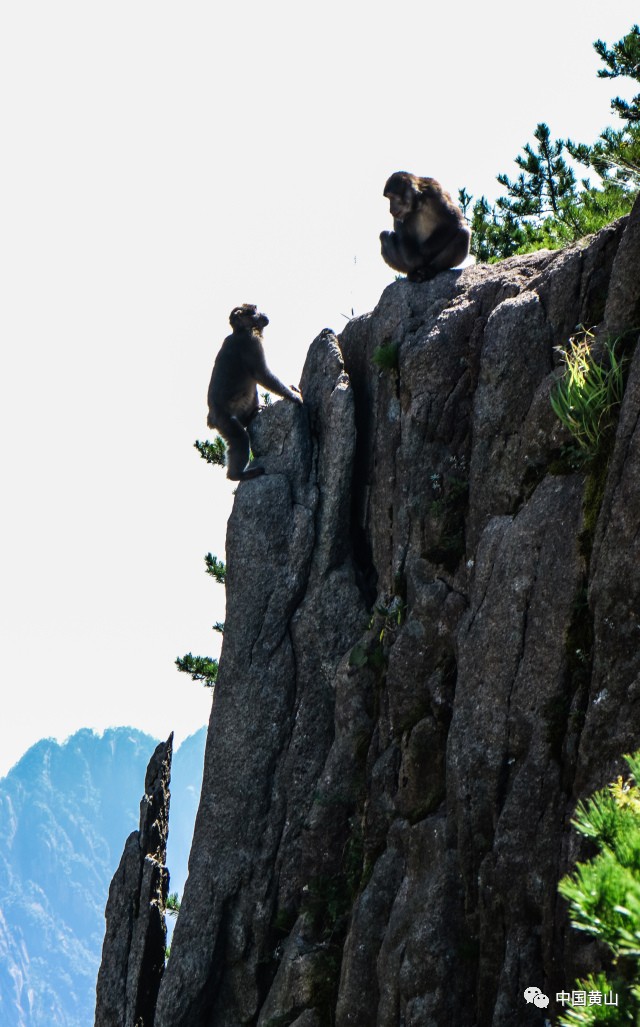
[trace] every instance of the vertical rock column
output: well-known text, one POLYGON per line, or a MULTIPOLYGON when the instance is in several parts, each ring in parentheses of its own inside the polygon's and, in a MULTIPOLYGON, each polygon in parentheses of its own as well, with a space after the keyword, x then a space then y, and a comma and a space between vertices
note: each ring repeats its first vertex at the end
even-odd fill
POLYGON ((169 882, 168 870, 165 866, 170 794, 169 789, 173 738, 172 734, 167 741, 158 745, 149 763, 145 780, 145 791, 141 801, 139 830, 132 832, 126 842, 120 863, 111 883, 106 911, 106 928, 97 987, 95 1027, 153 1027, 156 1000, 165 963, 166 929, 164 914, 169 882))
MULTIPOLYGON (((251 426, 253 452, 267 470, 261 478, 239 484, 228 526, 225 631, 208 737, 202 790, 185 890, 156 1011, 156 1027, 236 1027, 257 1022, 280 961, 279 924, 295 919, 308 877, 303 855, 306 821, 334 734, 335 672, 342 655, 351 649, 368 619, 351 560, 349 531, 355 431, 352 390, 334 334, 326 329, 312 343, 301 379, 304 407, 279 401, 260 413, 251 426)), ((267 1017, 293 1023, 297 995, 267 1017)))

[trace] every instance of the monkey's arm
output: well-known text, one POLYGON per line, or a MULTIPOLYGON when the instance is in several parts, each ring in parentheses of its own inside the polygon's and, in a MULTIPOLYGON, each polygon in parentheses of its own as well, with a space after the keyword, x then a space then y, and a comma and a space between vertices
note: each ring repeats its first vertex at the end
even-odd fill
POLYGON ((303 400, 300 390, 294 387, 288 387, 277 378, 265 365, 264 369, 261 374, 257 379, 258 383, 270 391, 283 398, 286 398, 298 404, 302 404, 303 400))
POLYGON ((403 273, 407 273, 415 266, 415 255, 410 255, 414 257, 412 261, 409 254, 406 253, 406 249, 399 234, 392 231, 384 231, 380 233, 381 250, 383 258, 387 264, 395 270, 403 273))
POLYGON ((302 395, 298 389, 291 388, 284 384, 267 366, 263 346, 256 339, 251 351, 247 356, 247 367, 256 382, 282 398, 286 398, 298 404, 303 402, 302 395))

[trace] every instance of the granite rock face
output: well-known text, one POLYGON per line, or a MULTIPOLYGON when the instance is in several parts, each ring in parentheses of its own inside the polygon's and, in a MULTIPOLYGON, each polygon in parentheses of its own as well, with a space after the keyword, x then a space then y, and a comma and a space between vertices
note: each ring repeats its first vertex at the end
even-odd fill
POLYGON ((169 789, 173 741, 172 735, 167 741, 158 745, 149 763, 140 808, 140 827, 128 837, 120 863, 111 884, 106 911, 106 929, 97 987, 95 1027, 153 1027, 157 995, 165 963, 166 934, 165 911, 169 880, 166 861, 170 793, 169 789))
POLYGON ((253 445, 268 474, 239 486, 227 536, 227 621, 209 731, 202 793, 182 908, 158 999, 155 1027, 330 1027, 526 1027, 541 1024, 541 1012, 523 1000, 524 989, 535 984, 552 997, 597 964, 598 953, 571 929, 556 884, 580 850, 569 823, 578 800, 622 770, 622 755, 640 742, 640 566, 637 525, 640 521, 640 355, 633 355, 613 452, 598 474, 561 458, 566 437, 548 402, 563 347, 579 323, 619 334, 637 328, 640 217, 635 213, 572 248, 444 273, 426 285, 397 281, 386 289, 374 313, 351 321, 339 339, 326 330, 313 342, 302 377, 303 408, 277 403, 255 420, 253 445))

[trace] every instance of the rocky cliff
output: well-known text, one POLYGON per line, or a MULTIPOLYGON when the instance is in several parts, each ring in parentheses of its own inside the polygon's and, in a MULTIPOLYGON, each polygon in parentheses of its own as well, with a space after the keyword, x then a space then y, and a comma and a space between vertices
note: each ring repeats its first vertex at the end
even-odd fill
POLYGON ((640 350, 631 359, 615 443, 604 465, 578 468, 562 457, 566 437, 548 402, 563 346, 579 323, 618 335, 640 326, 640 208, 579 246, 441 274, 429 284, 393 283, 372 314, 352 320, 339 338, 324 330, 311 345, 303 373, 304 408, 278 402, 256 419, 252 443, 268 474, 239 486, 227 534, 227 620, 207 744, 203 787, 184 897, 155 1012, 155 1027, 348 1027, 473 1027, 542 1024, 546 1013, 524 1002, 523 990, 534 984, 553 996, 598 962, 599 953, 571 929, 556 884, 579 850, 570 822, 576 801, 622 770, 621 754, 640 745, 640 350))
POLYGON ((169 882, 166 858, 170 793, 169 788, 173 747, 173 735, 165 742, 157 746, 147 768, 144 791, 140 806, 140 827, 128 836, 121 860, 111 883, 106 911, 106 928, 96 992, 95 1027, 140 1027, 153 1021, 159 986, 164 969, 167 937, 165 913, 169 882))

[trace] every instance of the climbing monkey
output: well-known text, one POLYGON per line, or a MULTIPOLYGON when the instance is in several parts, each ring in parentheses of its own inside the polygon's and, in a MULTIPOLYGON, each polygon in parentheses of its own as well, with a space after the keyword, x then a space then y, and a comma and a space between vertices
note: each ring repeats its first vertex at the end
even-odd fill
POLYGON ((246 427, 259 408, 257 384, 261 385, 272 392, 297 404, 303 404, 301 392, 294 387, 288 388, 268 368, 263 347, 262 331, 270 322, 265 314, 258 312, 255 305, 245 304, 232 310, 229 319, 233 332, 224 341, 215 361, 208 391, 208 427, 217 430, 227 443, 227 478, 238 481, 251 479, 264 473, 264 467, 248 467, 250 448, 249 436, 246 427))

